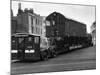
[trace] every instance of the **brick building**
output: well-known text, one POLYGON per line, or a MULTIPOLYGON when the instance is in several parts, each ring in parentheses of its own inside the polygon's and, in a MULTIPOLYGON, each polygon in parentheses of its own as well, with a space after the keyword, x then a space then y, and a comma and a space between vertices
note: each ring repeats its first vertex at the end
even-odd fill
POLYGON ((43 22, 43 17, 38 14, 34 13, 33 9, 29 9, 29 11, 27 8, 23 10, 21 8, 21 3, 19 3, 18 13, 16 17, 14 19, 14 15, 12 18, 12 23, 11 27, 12 31, 12 35, 14 33, 26 33, 33 34, 37 34, 41 36, 43 34, 42 29, 43 31, 43 24, 44 20, 43 22))

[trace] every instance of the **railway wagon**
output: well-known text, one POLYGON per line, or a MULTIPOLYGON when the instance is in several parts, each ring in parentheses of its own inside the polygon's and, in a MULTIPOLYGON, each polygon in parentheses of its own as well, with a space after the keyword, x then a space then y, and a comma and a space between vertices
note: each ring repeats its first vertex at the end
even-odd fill
POLYGON ((46 17, 46 21, 47 21, 51 24, 45 28, 47 28, 46 31, 46 36, 51 40, 53 40, 49 42, 51 42, 51 46, 56 46, 54 47, 53 47, 55 51, 56 53, 57 51, 57 54, 64 52, 68 52, 70 50, 77 48, 87 47, 88 45, 87 46, 88 39, 86 29, 86 25, 77 21, 67 18, 63 15, 62 14, 57 12, 54 12, 52 13, 46 17), (51 31, 51 35, 50 33, 51 31))
MULTIPOLYGON (((12 45, 11 49, 12 47, 11 52, 14 52, 15 50, 17 58, 15 59, 20 60, 40 60, 38 59, 43 60, 44 60, 48 59, 47 54, 48 56, 48 51, 46 47, 44 48, 40 48, 40 46, 41 42, 40 44, 41 40, 40 42, 41 37, 39 35, 33 34, 18 33, 14 34, 13 33, 11 40, 12 38, 11 43, 12 41, 11 45, 12 43, 11 47, 12 45)), ((13 57, 15 53, 12 53, 12 57, 13 57)))

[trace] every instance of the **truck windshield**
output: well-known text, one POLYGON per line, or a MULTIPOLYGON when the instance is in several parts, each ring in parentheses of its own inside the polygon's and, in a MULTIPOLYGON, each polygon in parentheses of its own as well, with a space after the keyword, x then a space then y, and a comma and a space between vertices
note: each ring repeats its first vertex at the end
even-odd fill
POLYGON ((24 39, 25 38, 21 37, 19 38, 18 39, 18 45, 19 49, 24 49, 24 39))

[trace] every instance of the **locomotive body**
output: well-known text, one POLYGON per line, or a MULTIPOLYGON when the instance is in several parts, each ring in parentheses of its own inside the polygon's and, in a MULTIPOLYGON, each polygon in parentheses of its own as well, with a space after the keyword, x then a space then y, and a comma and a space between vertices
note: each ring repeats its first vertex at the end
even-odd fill
POLYGON ((86 25, 77 21, 67 18, 63 15, 57 12, 54 12, 52 13, 46 17, 46 21, 47 21, 51 24, 48 26, 46 26, 46 36, 53 41, 50 41, 52 46, 52 42, 54 47, 55 45, 56 52, 59 53, 67 52, 73 49, 85 47, 89 46, 90 45, 89 41, 90 42, 88 38, 90 37, 87 36, 86 25))

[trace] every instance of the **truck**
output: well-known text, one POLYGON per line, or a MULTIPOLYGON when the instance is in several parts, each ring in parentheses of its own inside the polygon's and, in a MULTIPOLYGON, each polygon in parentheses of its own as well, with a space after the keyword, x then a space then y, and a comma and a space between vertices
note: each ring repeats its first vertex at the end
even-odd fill
POLYGON ((47 40, 44 39, 40 36, 35 34, 21 33, 16 33, 12 35, 11 38, 11 52, 12 56, 10 57, 16 57, 16 59, 21 61, 30 60, 47 60, 48 58, 49 53, 48 49, 47 40))

